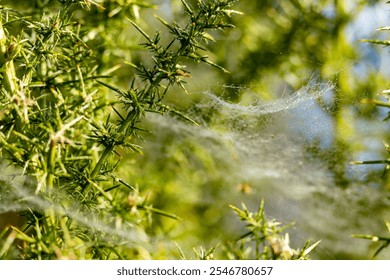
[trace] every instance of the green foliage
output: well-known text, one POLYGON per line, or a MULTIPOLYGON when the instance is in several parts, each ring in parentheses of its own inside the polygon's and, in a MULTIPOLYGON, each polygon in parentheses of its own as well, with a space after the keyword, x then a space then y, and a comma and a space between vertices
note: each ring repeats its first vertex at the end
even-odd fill
POLYGON ((309 259, 309 253, 321 242, 319 241, 311 245, 308 240, 302 249, 295 250, 290 247, 290 241, 288 232, 283 237, 282 233, 291 225, 281 226, 281 223, 274 220, 267 219, 264 212, 264 201, 262 201, 257 212, 250 212, 244 204, 242 206, 242 210, 234 206, 229 206, 235 211, 237 215, 246 225, 246 227, 249 231, 238 238, 238 240, 227 245, 226 255, 230 259, 252 259, 275 260, 281 259, 284 260, 309 259))
MULTIPOLYGON (((60 1, 60 5, 49 2, 37 2, 43 10, 53 9, 53 13, 41 14, 35 8, 33 16, 24 15, 10 8, 2 7, 0 28, 1 92, 0 147, 3 159, 20 169, 21 175, 31 179, 27 186, 15 186, 15 195, 1 197, 4 202, 11 199, 17 204, 27 196, 28 200, 24 229, 13 227, 9 234, 2 230, 3 243, 1 253, 2 258, 15 257, 15 250, 10 249, 16 239, 21 242, 18 258, 30 259, 77 258, 85 259, 128 258, 150 258, 154 253, 148 251, 140 238, 150 226, 152 213, 175 219, 175 215, 153 207, 139 192, 137 188, 118 178, 114 172, 121 157, 118 149, 140 152, 141 147, 134 142, 144 130, 139 124, 147 112, 163 113, 170 112, 184 116, 163 103, 164 96, 173 85, 184 87, 184 78, 189 77, 189 73, 181 63, 184 58, 222 68, 207 59, 202 45, 213 38, 206 31, 233 27, 223 20, 235 11, 228 9, 235 1, 219 1, 199 2, 196 9, 183 1, 189 21, 183 29, 176 23, 170 24, 158 18, 170 31, 171 38, 168 44, 160 43, 161 36, 158 31, 152 38, 134 21, 127 19, 147 40, 143 47, 152 53, 152 65, 128 63, 137 70, 128 90, 123 90, 109 83, 112 79, 109 75, 117 69, 118 65, 100 65, 99 52, 111 51, 109 41, 106 45, 105 37, 96 38, 96 27, 77 21, 79 12, 86 17, 99 15, 105 3, 110 9, 115 3, 117 7, 105 16, 107 26, 115 16, 130 7, 115 1, 109 1, 99 4, 93 1, 60 1), (117 234, 126 231, 133 232, 135 244, 117 234), (94 226, 94 215, 98 216, 103 225, 94 226), (117 93, 117 98, 108 97, 109 92, 117 93), (110 237, 110 226, 116 229, 110 237), (112 115, 106 113, 112 107, 112 115), (95 48, 98 41, 102 46, 95 48)), ((130 3, 132 10, 141 6, 150 6, 144 1, 130 3)))
MULTIPOLYGON (((289 233, 281 234, 293 224, 282 226, 280 222, 267 218, 264 211, 264 200, 262 200, 257 212, 253 212, 249 211, 245 204, 242 204, 242 210, 232 205, 229 206, 235 213, 238 219, 245 224, 245 227, 248 231, 238 238, 218 244, 208 249, 202 247, 194 248, 196 258, 200 260, 211 260, 215 259, 215 255, 219 255, 219 251, 222 251, 222 255, 224 259, 237 260, 246 260, 250 259, 261 260, 306 260, 310 259, 309 253, 316 248, 320 241, 310 245, 310 241, 306 242, 302 249, 291 249, 290 244, 289 233)), ((186 259, 185 254, 181 253, 181 258, 186 259)))
MULTIPOLYGON (((373 258, 377 257, 379 253, 390 245, 390 237, 379 236, 375 235, 370 235, 356 234, 352 237, 371 240, 375 244, 379 243, 380 244, 372 256, 373 258)), ((382 99, 373 99, 365 100, 365 103, 369 103, 379 107, 390 108, 390 90, 387 89, 382 91, 381 95, 382 99)), ((382 178, 388 177, 388 172, 390 169, 390 158, 375 160, 355 161, 350 164, 366 164, 364 165, 377 164, 384 165, 384 167, 382 178)), ((366 39, 361 42, 365 42, 387 46, 389 46, 389 41, 385 40, 368 40, 366 39)), ((388 156, 390 155, 390 147, 387 143, 383 143, 388 156)), ((390 26, 379 28, 379 31, 386 31, 390 30, 390 26)), ((389 233, 390 233, 390 222, 386 222, 386 226, 389 233)), ((387 112, 387 117, 383 120, 388 121, 390 117, 390 112, 387 112)))
MULTIPOLYGON (((373 258, 377 257, 380 253, 380 252, 386 248, 390 245, 390 237, 381 236, 373 235, 356 234, 352 236, 355 238, 358 238, 371 240, 374 245, 378 244, 377 248, 372 256, 372 258, 373 258)), ((390 223, 388 222, 386 222, 386 226, 389 233, 390 233, 390 223)))
MULTIPOLYGON (((319 82, 330 80, 334 87, 329 96, 317 98, 316 108, 331 122, 330 144, 325 145, 318 139, 302 139, 310 154, 303 156, 325 164, 327 177, 331 177, 339 188, 316 192, 311 199, 301 199, 305 211, 314 205, 319 214, 322 200, 338 211, 352 205, 362 207, 371 202, 371 198, 354 201, 352 188, 358 180, 348 173, 348 162, 355 154, 365 150, 364 143, 356 143, 359 121, 373 121, 379 111, 377 106, 356 105, 356 99, 382 107, 390 107, 388 92, 384 91, 384 99, 373 99, 377 91, 384 88, 385 78, 373 69, 363 78, 354 70, 360 58, 358 47, 349 38, 349 26, 361 10, 379 1, 333 1, 329 0, 253 1, 216 0, 168 1, 154 18, 146 12, 159 6, 147 0, 63 0, 3 1, 0 9, 0 151, 4 172, 0 179, 0 225, 4 214, 7 227, 0 226, 0 259, 147 259, 186 258, 194 247, 196 259, 307 259, 318 243, 304 244, 302 249, 292 249, 285 225, 265 216, 263 202, 257 212, 250 212, 245 205, 257 204, 260 197, 282 199, 282 186, 274 192, 267 190, 276 187, 266 179, 246 178, 250 172, 231 178, 240 162, 233 147, 237 143, 218 143, 210 134, 199 140, 193 131, 202 127, 215 127, 223 133, 231 123, 220 121, 221 112, 210 104, 206 112, 192 105, 200 100, 197 93, 217 84, 224 101, 251 103, 254 94, 256 100, 273 100, 299 89, 315 76, 319 82), (237 228, 230 228, 238 216, 248 231, 236 240, 237 228), (237 217, 231 217, 228 205, 245 201, 241 209, 231 206, 237 217), (336 194, 343 193, 348 200, 334 206, 336 194), (175 133, 164 131, 172 122, 174 117, 175 133), (149 152, 143 148, 157 143, 158 147, 149 152), (197 67, 198 62, 212 67, 197 67), (155 115, 165 115, 164 122, 155 115), (260 188, 252 195, 251 188, 260 188)), ((271 149, 266 156, 272 161, 286 161, 277 172, 293 172, 300 163, 300 154, 291 163, 286 156, 295 146, 285 141, 278 144, 282 137, 262 138, 261 145, 271 149)), ((247 128, 244 115, 234 123, 238 137, 262 135, 269 116, 259 116, 247 128)), ((379 186, 385 195, 388 182, 378 180, 379 171, 374 170, 362 184, 379 186)), ((367 213, 381 215, 385 207, 379 203, 367 211, 356 211, 356 223, 364 223, 359 218, 367 213)), ((320 246, 335 259, 342 250, 324 240, 320 246)), ((388 243, 388 238, 378 234, 361 236, 380 242, 379 254, 388 243)), ((309 116, 314 126, 322 126, 314 112, 309 116)), ((389 166, 387 158, 365 163, 378 163, 389 166)), ((334 224, 350 236, 334 216, 334 224)), ((317 223, 307 219, 307 228, 317 223)), ((386 41, 375 40, 371 42, 387 45, 386 41)), ((306 129, 298 124, 291 129, 306 129)), ((304 186, 311 192, 311 182, 304 186)), ((315 257, 323 256, 315 250, 315 257)))

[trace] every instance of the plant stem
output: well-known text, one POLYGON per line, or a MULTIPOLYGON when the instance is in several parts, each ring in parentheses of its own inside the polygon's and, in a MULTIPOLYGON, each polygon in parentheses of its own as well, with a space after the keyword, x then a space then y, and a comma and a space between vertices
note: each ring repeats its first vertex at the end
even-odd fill
POLYGON ((7 50, 8 52, 7 40, 4 29, 0 18, 0 63, 1 71, 3 74, 3 80, 4 86, 9 93, 14 94, 18 86, 16 74, 14 64, 12 59, 10 60, 7 59, 7 50))
POLYGON ((114 147, 115 146, 109 146, 107 147, 106 147, 94 168, 90 175, 91 179, 94 179, 100 171, 104 163, 107 159, 111 152, 113 151, 114 147))

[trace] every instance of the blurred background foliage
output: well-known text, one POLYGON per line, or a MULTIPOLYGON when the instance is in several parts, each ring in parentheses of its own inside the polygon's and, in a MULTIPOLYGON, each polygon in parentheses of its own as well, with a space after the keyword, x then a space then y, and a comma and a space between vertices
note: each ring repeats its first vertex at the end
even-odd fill
MULTIPOLYGON (((319 100, 319 106, 332 118, 332 140, 325 153, 327 161, 337 183, 340 187, 347 187, 349 183, 345 164, 352 155, 364 147, 357 145, 356 137, 356 123, 350 118, 365 119, 375 119, 378 108, 369 105, 359 106, 360 100, 373 98, 387 86, 386 73, 382 69, 386 59, 381 47, 366 46, 358 40, 371 36, 379 36, 373 32, 384 22, 376 22, 378 9, 385 9, 382 13, 386 14, 386 7, 382 1, 242 1, 240 8, 246 16, 232 18, 237 27, 225 38, 221 39, 221 45, 217 44, 212 47, 213 53, 217 56, 216 61, 234 74, 225 76, 217 73, 220 84, 254 87, 266 101, 278 98, 287 92, 296 91, 314 77, 322 81, 332 81, 336 88, 332 96, 326 100, 319 100), (372 33, 367 33, 366 25, 372 26, 372 33), (364 34, 361 30, 366 30, 364 34)), ((229 100, 236 101, 242 99, 240 92, 231 87, 231 89, 225 89, 223 93, 229 100)), ((208 80, 205 76, 201 81, 208 80)))
MULTIPOLYGON (((371 230, 385 230, 382 217, 387 210, 389 197, 389 179, 382 174, 384 166, 369 168, 357 167, 351 171, 350 161, 355 160, 383 158, 387 156, 382 141, 390 140, 388 132, 382 128, 369 132, 359 131, 361 125, 366 128, 382 121, 386 112, 369 101, 388 87, 388 73, 385 68, 387 52, 380 46, 376 47, 358 41, 367 38, 381 38, 374 30, 384 24, 379 18, 389 22, 388 7, 381 1, 321 0, 317 1, 295 0, 264 0, 258 1, 240 0, 234 8, 244 13, 229 19, 236 27, 223 33, 213 34, 215 43, 209 45, 210 60, 229 70, 228 74, 211 67, 194 65, 188 62, 187 70, 192 73, 186 88, 189 94, 184 94, 182 89, 176 88, 167 94, 168 103, 178 109, 193 114, 193 105, 203 98, 198 93, 210 90, 232 103, 245 100, 255 94, 260 100, 271 101, 294 92, 311 81, 332 83, 335 87, 331 94, 317 101, 317 108, 327 116, 331 130, 329 143, 321 144, 321 139, 306 139, 307 149, 311 156, 326 164, 328 172, 338 188, 345 190, 357 184, 366 184, 376 189, 379 199, 367 208, 366 216, 373 215, 377 226, 371 230)), ((250 200, 260 202, 259 193, 252 190, 256 183, 240 178, 229 181, 227 174, 235 171, 229 161, 234 161, 234 151, 223 156, 211 153, 221 144, 212 142, 200 145, 190 137, 179 136, 190 132, 184 130, 174 131, 145 122, 154 133, 144 133, 144 150, 142 155, 121 151, 123 159, 116 171, 123 178, 135 185, 154 207, 181 216, 182 220, 178 221, 161 216, 155 216, 147 232, 156 238, 158 250, 152 254, 154 258, 165 258, 180 257, 180 251, 171 243, 158 241, 173 240, 190 259, 192 247, 201 245, 209 248, 237 235, 237 224, 230 221, 235 217, 228 205, 250 200)), ((83 26, 99 67, 98 72, 112 76, 110 83, 128 89, 135 70, 125 62, 136 63, 150 59, 140 45, 143 39, 126 18, 131 18, 151 35, 157 30, 164 30, 152 14, 156 13, 168 21, 174 20, 180 22, 183 12, 181 1, 97 0, 79 2, 89 7, 85 11, 75 10, 75 17, 83 26)), ((55 14, 56 1, 46 0, 22 1, 12 1, 2 0, 1 5, 8 6, 32 17, 55 14)), ((320 258, 369 258, 371 250, 364 241, 353 245, 364 248, 357 253, 345 252, 336 245, 320 245, 314 256, 320 258)), ((296 224, 297 242, 309 238, 318 239, 323 237, 299 235, 300 224, 296 224)), ((210 126, 219 113, 210 111, 207 119, 210 126)), ((222 252, 218 257, 228 257, 230 253, 222 252)), ((266 210, 267 198, 273 195, 264 193, 266 210)), ((281 221, 289 222, 288 218, 278 217, 281 221)), ((195 5, 197 1, 187 1, 195 5)), ((351 238, 346 230, 346 238, 351 238)), ((325 199, 320 196, 312 199, 325 199)), ((229 147, 220 148, 229 151, 229 147)))
MULTIPOLYGON (((203 68, 195 66, 191 69, 193 78, 188 85, 188 91, 194 94, 180 98, 173 92, 169 101, 181 108, 191 108, 192 104, 200 99, 196 93, 211 89, 215 93, 234 103, 252 98, 253 93, 262 100, 274 100, 299 89, 313 79, 317 81, 330 81, 335 85, 335 89, 330 96, 318 100, 318 106, 329 121, 326 125, 318 119, 317 127, 330 128, 329 140, 325 145, 320 138, 309 139, 306 143, 310 155, 327 164, 330 176, 338 187, 344 189, 352 188, 358 184, 367 185, 377 189, 379 198, 374 204, 369 206, 363 216, 377 215, 377 230, 386 235, 383 217, 388 219, 389 185, 387 176, 383 172, 385 165, 350 167, 351 160, 386 158, 387 153, 383 143, 389 136, 386 124, 381 121, 386 117, 386 111, 374 105, 370 100, 379 98, 380 93, 388 87, 387 52, 382 46, 375 46, 359 41, 366 38, 377 39, 386 37, 375 30, 389 22, 388 7, 383 1, 343 1, 331 0, 315 1, 293 0, 285 1, 265 0, 261 1, 239 1, 236 8, 245 14, 231 19, 236 28, 215 36, 216 43, 209 46, 212 53, 211 59, 232 73, 226 74, 211 68, 207 71, 203 68)), ((225 174, 231 172, 221 165, 226 161, 217 159, 202 147, 189 143, 180 143, 179 147, 163 145, 160 157, 144 155, 146 169, 151 168, 150 173, 159 174, 156 178, 144 175, 145 185, 155 185, 156 203, 161 207, 175 209, 195 214, 192 218, 198 221, 191 225, 203 224, 208 231, 198 227, 187 229, 204 240, 211 240, 209 236, 222 236, 217 225, 229 223, 229 212, 223 206, 226 201, 246 201, 248 194, 239 190, 246 182, 227 182, 225 174), (181 204, 186 196, 179 191, 184 190, 193 209, 189 212, 187 203, 181 204), (193 187, 190 194, 187 189, 188 183, 193 187), (231 190, 225 191, 229 185, 231 190)), ((370 255, 347 253, 341 249, 321 244, 316 253, 323 258, 364 258, 370 255), (321 245, 326 247, 321 253, 321 245)), ((168 1, 159 12, 178 18, 181 13, 179 1, 168 1)), ((335 207, 334 215, 346 211, 350 204, 346 201, 335 207)), ((175 135, 168 135, 157 140, 167 144, 174 139, 175 135)), ((361 214, 351 215, 351 221, 358 223, 361 214)), ((312 122, 317 122, 315 115, 308 115, 312 122)), ((350 246, 367 246, 357 242, 350 246)), ((371 204, 360 200, 360 205, 371 204)), ((318 200, 325 199, 319 195, 318 200)))
MULTIPOLYGON (((205 71, 196 67, 192 70, 194 79, 188 84, 189 92, 198 92, 210 89, 215 93, 232 102, 244 101, 254 94, 263 100, 274 100, 297 90, 314 78, 320 81, 331 81, 336 87, 330 96, 318 100, 318 106, 323 113, 328 116, 329 123, 325 124, 319 120, 317 125, 325 130, 330 127, 330 139, 328 143, 321 143, 322 139, 310 139, 307 144, 309 153, 314 157, 326 163, 329 173, 338 187, 345 189, 355 186, 357 182, 378 189, 380 201, 374 210, 368 207, 366 215, 372 210, 372 215, 377 216, 378 231, 387 234, 381 213, 385 209, 384 215, 388 220, 389 185, 387 175, 383 176, 384 165, 352 168, 348 162, 358 159, 382 159, 388 157, 383 143, 389 136, 386 124, 381 121, 387 116, 383 108, 374 106, 369 100, 379 98, 380 93, 388 87, 387 52, 382 46, 375 46, 359 41, 367 38, 376 39, 386 37, 375 30, 389 23, 388 6, 382 1, 339 1, 335 0, 313 1, 301 1, 297 0, 285 1, 263 1, 240 1, 236 7, 245 14, 231 19, 236 28, 217 36, 215 44, 210 45, 213 55, 212 60, 229 70, 231 74, 225 74, 212 69, 205 71)), ((178 178, 176 168, 167 163, 165 156, 156 171, 163 170, 161 180, 169 180, 168 188, 178 190, 183 182, 191 182, 191 185, 204 186, 192 212, 209 229, 213 229, 212 224, 220 224, 229 213, 215 214, 219 209, 225 209, 217 203, 207 202, 207 198, 222 196, 218 191, 229 185, 233 188, 242 186, 242 182, 225 182, 225 172, 218 172, 221 160, 210 160, 210 155, 200 147, 189 148, 162 152, 171 156, 183 172, 178 178), (199 169, 199 161, 206 165, 199 169), (185 173, 190 178, 181 178, 185 173), (210 195, 207 192, 217 192, 210 195)), ((363 254, 359 255, 348 254, 341 249, 331 248, 332 253, 321 251, 321 243, 318 254, 325 258, 364 258, 363 254)), ((198 101, 196 94, 177 100, 177 95, 173 95, 170 101, 182 108, 198 101)), ((247 199, 245 193, 237 191, 230 194, 224 190, 225 197, 236 197, 236 201, 247 199)), ((170 1, 173 13, 180 13, 180 9, 175 10, 175 1, 170 1)), ((308 115, 312 122, 317 122, 315 115, 308 115)), ((206 239, 210 234, 210 230, 202 233, 206 239)), ((360 220, 357 213, 351 220, 360 220)), ((365 246, 356 242, 353 246, 365 246)), ((218 236, 218 229, 212 235, 218 236)), ((222 197, 220 201, 230 200, 222 197)), ((349 207, 346 201, 343 207, 349 207)), ((174 206, 180 205, 179 201, 174 206)), ((184 196, 178 195, 178 199, 184 196)))

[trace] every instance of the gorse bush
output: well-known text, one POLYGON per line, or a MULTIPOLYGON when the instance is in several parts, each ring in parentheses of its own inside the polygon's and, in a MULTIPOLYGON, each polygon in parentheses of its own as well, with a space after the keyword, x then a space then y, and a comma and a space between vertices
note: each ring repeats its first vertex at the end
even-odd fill
MULTIPOLYGON (((1 100, 2 111, 1 124, 1 149, 3 158, 19 167, 18 171, 29 178, 29 187, 23 190, 37 199, 38 209, 30 209, 26 219, 27 228, 22 231, 14 227, 15 235, 9 235, 26 243, 21 258, 52 258, 57 257, 106 258, 113 252, 121 257, 113 245, 96 244, 93 240, 101 238, 104 233, 76 225, 73 216, 95 213, 97 217, 108 215, 107 225, 124 222, 130 227, 143 228, 151 212, 174 217, 150 206, 138 193, 136 188, 116 177, 113 172, 120 157, 117 147, 140 152, 140 147, 133 143, 143 129, 138 124, 147 112, 163 113, 168 111, 180 114, 162 103, 165 94, 174 84, 183 85, 183 78, 190 76, 179 63, 184 57, 212 64, 199 50, 203 49, 201 42, 211 40, 206 35, 207 29, 222 29, 231 26, 224 23, 224 17, 233 12, 227 9, 234 1, 222 1, 199 4, 198 11, 193 11, 188 4, 184 6, 191 22, 183 29, 176 25, 171 26, 164 22, 172 33, 172 41, 166 46, 160 45, 160 34, 150 37, 135 23, 128 20, 148 41, 143 46, 152 53, 154 65, 150 68, 141 64, 136 66, 137 74, 128 90, 122 90, 109 84, 109 70, 102 72, 94 45, 100 42, 97 52, 104 48, 104 38, 95 39, 94 31, 76 21, 76 13, 103 13, 100 6, 91 1, 62 1, 60 5, 49 2, 47 6, 58 11, 49 15, 25 15, 3 6, 1 28, 2 89, 1 100), (61 205, 60 209, 45 207, 52 204, 61 205), (117 100, 107 96, 113 93, 117 94, 117 100), (75 209, 71 216, 65 209, 75 209), (113 112, 107 114, 107 109, 113 112)), ((22 199, 17 195, 6 199, 22 199)))
MULTIPOLYGON (((353 5, 326 0, 311 2, 298 0, 282 1, 189 0, 156 2, 145 0, 129 1, 107 0, 12 1, 2 0, 0 10, 0 155, 0 259, 219 259, 308 259, 313 253, 316 258, 363 258, 368 256, 350 235, 354 232, 376 232, 379 227, 376 221, 389 213, 382 195, 387 193, 378 180, 379 170, 373 170, 363 181, 351 172, 349 161, 363 149, 352 143, 365 135, 357 127, 363 122, 375 121, 376 106, 356 105, 356 100, 369 99, 381 85, 379 75, 362 80, 355 71, 359 52, 346 37, 356 13, 375 2, 358 1, 353 5), (306 238, 323 241, 311 244, 306 238), (290 227, 289 221, 296 221, 297 227, 290 227), (156 8, 158 15, 150 16, 156 8)), ((379 253, 389 243, 385 234, 359 236, 380 241, 379 253)), ((389 107, 386 99, 373 101, 380 106, 389 107)), ((388 165, 388 159, 371 162, 388 165)))
POLYGON ((233 206, 230 207, 234 210, 241 220, 245 222, 249 231, 241 236, 233 243, 228 244, 226 252, 228 258, 233 259, 257 259, 274 260, 281 259, 285 260, 304 259, 309 259, 309 253, 321 242, 319 241, 311 245, 308 240, 302 249, 297 250, 290 247, 290 241, 288 232, 283 237, 282 233, 291 225, 281 226, 281 222, 266 218, 264 211, 264 201, 262 201, 256 213, 249 211, 245 205, 242 205, 243 210, 233 206), (249 245, 254 242, 256 246, 249 245))
MULTIPOLYGON (((0 258, 46 259, 137 259, 170 257, 173 253, 155 250, 153 218, 158 215, 175 220, 179 219, 176 215, 156 208, 149 202, 147 192, 142 193, 137 186, 123 179, 115 171, 122 157, 143 151, 139 144, 143 134, 149 133, 142 125, 142 121, 150 113, 164 114, 170 113, 196 125, 193 120, 164 103, 165 96, 174 86, 178 89, 176 94, 184 93, 186 81, 191 75, 185 64, 189 61, 206 64, 226 72, 224 68, 209 60, 206 45, 214 40, 211 32, 233 27, 228 18, 240 13, 232 9, 233 0, 215 1, 197 1, 193 6, 183 0, 182 7, 187 19, 186 23, 170 23, 157 16, 158 20, 170 34, 162 37, 162 31, 150 36, 137 22, 140 18, 140 9, 154 6, 147 1, 40 1, 20 4, 24 9, 1 6, 0 39, 1 88, 0 99, 0 151, 6 172, 1 183, 0 200, 2 213, 15 212, 22 216, 21 227, 14 221, 0 232, 0 258), (137 44, 120 29, 130 27, 138 31, 145 41, 139 46, 148 51, 149 61, 132 62, 130 54, 137 44), (127 88, 122 90, 124 79, 128 81, 127 88)), ((248 258, 278 258, 280 254, 271 255, 265 252, 248 258)), ((266 223, 262 211, 256 222, 266 223)), ((255 238, 258 245, 269 238, 255 238)), ((252 223, 250 217, 239 216, 252 223)), ((307 256, 302 250, 298 258, 307 256)), ((273 233, 274 239, 282 230, 273 233)), ((269 226, 264 223, 263 232, 269 226)), ((237 257, 230 253, 229 258, 237 257)))

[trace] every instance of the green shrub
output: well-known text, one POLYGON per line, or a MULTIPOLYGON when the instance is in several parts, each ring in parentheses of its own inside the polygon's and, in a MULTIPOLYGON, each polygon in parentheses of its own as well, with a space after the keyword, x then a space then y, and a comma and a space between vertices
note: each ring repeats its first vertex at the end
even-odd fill
POLYGON ((160 215, 177 220, 177 216, 155 208, 148 201, 147 194, 140 193, 137 187, 126 182, 114 172, 121 158, 121 153, 141 152, 141 147, 137 143, 145 129, 140 125, 147 112, 162 114, 170 112, 193 122, 181 113, 171 108, 163 102, 166 93, 174 86, 179 86, 185 92, 184 83, 191 73, 184 68, 186 61, 202 62, 226 71, 208 59, 204 44, 214 40, 208 31, 234 27, 224 19, 238 12, 230 9, 235 0, 200 2, 194 7, 182 1, 188 22, 181 26, 175 22, 171 24, 157 17, 170 33, 169 38, 164 37, 164 43, 160 31, 151 37, 134 21, 126 17, 139 18, 139 8, 152 6, 148 1, 136 1, 129 4, 106 0, 101 5, 91 1, 38 1, 22 10, 23 3, 15 8, 1 7, 0 38, 1 82, 0 149, 4 164, 14 167, 12 180, 8 176, 4 182, 10 182, 1 187, 1 204, 6 205, 16 205, 14 211, 22 212, 25 220, 24 226, 20 228, 13 226, 2 231, 3 244, 0 252, 2 258, 43 259, 64 258, 91 259, 126 258, 136 259, 155 258, 161 254, 150 249, 148 235, 154 236, 151 225, 152 215, 160 215), (132 26, 145 38, 141 48, 149 51, 152 61, 135 63, 121 59, 135 45, 131 42, 123 45, 117 51, 118 44, 110 34, 118 34, 118 21, 123 26, 132 26), (117 83, 116 74, 120 70, 128 73, 129 87, 124 91, 117 83), (27 178, 23 183, 14 178, 27 178))

